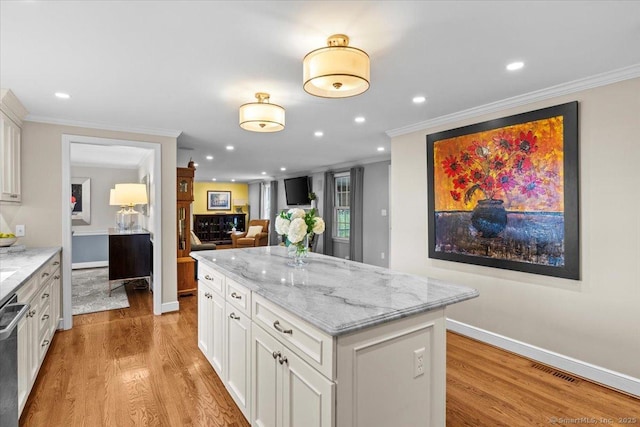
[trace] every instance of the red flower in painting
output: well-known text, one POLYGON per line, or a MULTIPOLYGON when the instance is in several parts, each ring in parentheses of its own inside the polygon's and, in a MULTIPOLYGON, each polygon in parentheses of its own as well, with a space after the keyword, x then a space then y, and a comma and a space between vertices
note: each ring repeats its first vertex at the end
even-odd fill
POLYGON ((499 171, 505 168, 506 166, 507 158, 499 155, 496 155, 493 159, 491 163, 491 168, 494 170, 499 171))
POLYGON ((508 153, 512 151, 515 143, 513 137, 505 131, 502 131, 500 134, 492 138, 496 145, 500 150, 508 153))
POLYGON ((517 173, 522 174, 531 170, 533 166, 531 161, 530 158, 525 156, 526 155, 522 155, 516 157, 513 168, 517 173))
POLYGON ((472 164, 473 160, 473 156, 467 151, 462 151, 460 154, 460 160, 464 165, 469 166, 472 164))
POLYGON ((484 172, 480 169, 476 169, 472 171, 471 172, 471 179, 472 181, 477 183, 481 182, 484 178, 485 176, 484 172))
POLYGON ((526 134, 521 131, 517 144, 517 148, 522 152, 527 154, 531 154, 537 151, 537 147, 536 143, 538 138, 530 131, 526 134))
POLYGON ((459 177, 453 180, 454 188, 455 189, 464 189, 468 186, 469 182, 468 177, 464 174, 459 176, 457 176, 459 177))
POLYGON ((541 186, 543 181, 534 175, 532 174, 526 176, 522 186, 520 188, 520 192, 528 197, 535 197, 544 194, 544 190, 541 186))
POLYGON ((509 128, 502 128, 487 140, 475 140, 457 156, 452 154, 447 156, 441 163, 444 172, 451 180, 449 190, 454 201, 462 201, 466 204, 472 201, 476 192, 480 192, 485 199, 495 200, 507 196, 511 192, 517 192, 528 197, 536 197, 545 193, 543 178, 544 170, 537 172, 531 159, 531 155, 538 151, 537 138, 533 131, 509 133, 509 128), (465 190, 462 194, 457 190, 465 190))
POLYGON ((71 203, 76 203, 76 198, 75 196, 71 196, 71 203))
POLYGON ((456 176, 460 173, 462 169, 462 165, 458 162, 457 158, 452 155, 448 157, 443 161, 442 160, 442 165, 444 169, 446 174, 450 177, 456 176))
POLYGON ((498 176, 497 181, 497 185, 503 190, 507 192, 515 188, 517 184, 514 177, 513 173, 510 171, 502 171, 498 176))

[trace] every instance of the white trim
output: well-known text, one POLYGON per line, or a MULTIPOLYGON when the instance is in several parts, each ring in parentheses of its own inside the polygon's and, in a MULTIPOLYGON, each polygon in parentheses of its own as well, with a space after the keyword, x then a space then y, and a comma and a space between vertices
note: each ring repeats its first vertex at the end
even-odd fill
POLYGON ((532 345, 454 320, 447 318, 447 329, 506 350, 574 374, 587 379, 630 394, 640 397, 640 379, 602 367, 532 345))
POLYGON ((93 268, 106 267, 109 265, 108 260, 103 261, 86 262, 78 263, 72 263, 72 270, 83 269, 93 268))
POLYGON ((391 138, 452 123, 486 114, 498 112, 511 108, 517 107, 552 98, 582 91, 634 78, 640 77, 640 63, 631 66, 585 78, 572 81, 498 101, 475 107, 406 126, 386 131, 387 135, 391 138))
POLYGON ((179 311, 179 302, 177 301, 171 301, 173 302, 162 303, 162 313, 166 313, 170 312, 179 311))
POLYGON ((109 235, 108 230, 96 230, 82 231, 78 231, 74 230, 72 234, 72 237, 81 237, 90 236, 109 235))
POLYGON ((63 262, 62 269, 62 308, 64 329, 70 329, 72 325, 71 278, 72 262, 71 258, 72 246, 72 236, 71 217, 68 210, 68 201, 71 197, 70 156, 71 143, 79 143, 101 145, 118 145, 142 148, 152 150, 154 155, 153 174, 155 180, 154 209, 154 215, 153 258, 154 262, 153 269, 154 273, 153 278, 153 311, 155 315, 163 314, 162 301, 163 288, 162 283, 162 196, 162 162, 161 153, 162 147, 160 143, 84 136, 66 134, 62 134, 61 153, 62 159, 62 192, 61 197, 62 219, 62 242, 63 246, 62 257, 63 262))
POLYGON ((153 128, 131 127, 112 125, 100 123, 69 120, 43 116, 31 115, 31 114, 26 117, 25 121, 51 124, 69 126, 96 129, 116 131, 158 136, 172 137, 176 138, 182 134, 182 131, 178 130, 153 128))

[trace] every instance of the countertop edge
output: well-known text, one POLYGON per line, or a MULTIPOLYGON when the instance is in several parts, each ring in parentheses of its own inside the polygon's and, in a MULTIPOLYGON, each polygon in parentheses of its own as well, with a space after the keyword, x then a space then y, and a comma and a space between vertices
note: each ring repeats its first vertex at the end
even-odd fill
MULTIPOLYGON (((480 292, 476 289, 470 288, 470 291, 457 296, 439 300, 435 303, 429 303, 385 315, 373 317, 361 322, 348 324, 341 328, 334 328, 319 320, 312 316, 307 312, 300 312, 294 308, 287 306, 254 283, 219 264, 215 264, 196 252, 191 252, 190 256, 204 263, 208 266, 222 272, 227 276, 264 298, 314 326, 333 337, 337 337, 385 323, 405 318, 414 315, 434 310, 471 299, 478 297, 480 292)), ((410 274, 403 272, 397 272, 404 274, 410 274)), ((425 278, 427 276, 417 276, 425 278)))
POLYGON ((47 247, 29 248, 22 252, 18 252, 3 254, 3 258, 10 256, 18 256, 23 253, 31 250, 50 251, 52 252, 41 262, 39 266, 35 268, 26 275, 24 277, 18 276, 21 282, 14 286, 11 291, 10 291, 0 299, 0 306, 4 304, 13 295, 32 278, 39 269, 48 262, 58 253, 62 251, 62 247, 58 246, 53 246, 51 247, 47 247))

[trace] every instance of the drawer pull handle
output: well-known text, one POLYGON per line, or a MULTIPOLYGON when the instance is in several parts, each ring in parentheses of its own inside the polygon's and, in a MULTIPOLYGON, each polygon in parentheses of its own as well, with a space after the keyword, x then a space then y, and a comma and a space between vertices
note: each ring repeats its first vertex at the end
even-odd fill
POLYGON ((36 314, 35 308, 34 310, 30 310, 27 314, 26 316, 31 318, 32 317, 36 314))
POLYGON ((280 324, 279 320, 275 320, 277 321, 274 321, 273 325, 276 330, 281 333, 286 334, 292 335, 293 334, 293 330, 291 329, 283 329, 280 325, 280 324))
POLYGON ((210 276, 207 274, 206 276, 205 274, 205 279, 208 280, 213 281, 214 279, 210 276))
POLYGON ((48 272, 43 272, 45 273, 42 273, 41 277, 45 277, 50 275, 49 274, 48 272))
POLYGON ((11 194, 10 197, 15 199, 16 198, 19 196, 16 194, 11 194))
POLYGON ((273 351, 272 355, 274 359, 276 359, 281 356, 281 353, 278 351, 273 351))
POLYGON ((55 281, 56 280, 60 279, 60 277, 61 276, 57 275, 55 276, 54 277, 55 281))
POLYGON ((211 294, 207 292, 203 295, 207 298, 208 298, 212 295, 211 294))
POLYGON ((48 298, 50 296, 49 293, 44 293, 41 298, 42 299, 48 298))
POLYGON ((242 296, 237 294, 238 293, 233 292, 230 296, 235 299, 239 299, 238 300, 242 299, 242 296))
POLYGON ((49 319, 49 315, 47 314, 46 314, 42 316, 41 320, 44 321, 48 319, 49 319))
POLYGON ((42 344, 42 347, 44 347, 48 345, 49 345, 50 341, 48 340, 44 340, 42 344))
POLYGON ((61 263, 58 261, 54 261, 56 262, 53 262, 54 267, 55 265, 59 265, 61 263))
POLYGON ((288 364, 288 360, 286 356, 282 357, 281 355, 278 360, 281 365, 285 364, 284 363, 288 364))
POLYGON ((233 312, 230 314, 230 318, 236 320, 240 320, 240 317, 238 316, 233 312))

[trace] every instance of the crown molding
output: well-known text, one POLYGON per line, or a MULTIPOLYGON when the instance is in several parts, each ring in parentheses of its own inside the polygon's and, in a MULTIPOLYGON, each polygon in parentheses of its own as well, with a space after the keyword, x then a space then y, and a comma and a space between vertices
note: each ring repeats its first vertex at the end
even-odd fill
POLYGON ((475 107, 402 127, 386 131, 387 135, 392 138, 403 135, 471 118, 533 103, 606 85, 622 81, 640 77, 640 63, 631 66, 553 86, 502 100, 475 107))
POLYGON ((28 115, 24 121, 51 124, 69 126, 105 130, 124 132, 167 137, 178 138, 182 133, 182 131, 169 129, 148 128, 136 127, 130 127, 111 125, 100 123, 79 121, 60 119, 51 117, 31 115, 28 115))

